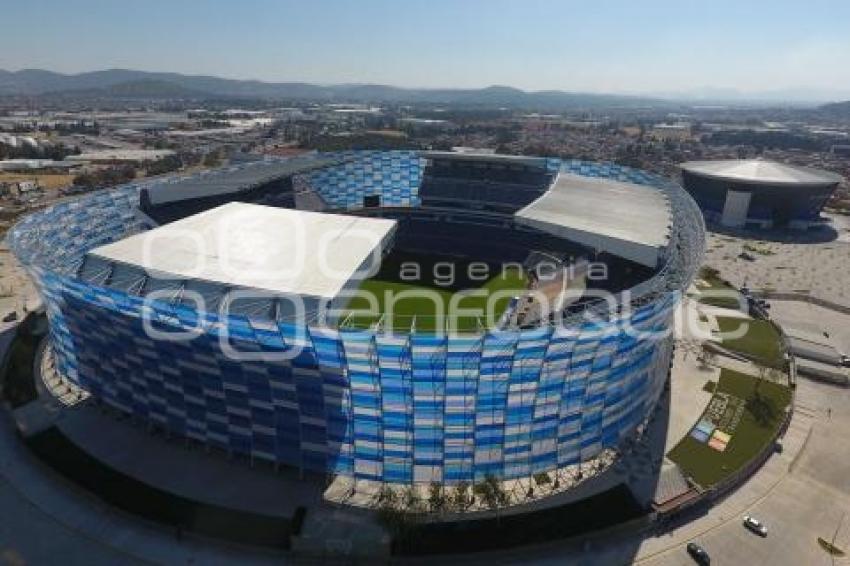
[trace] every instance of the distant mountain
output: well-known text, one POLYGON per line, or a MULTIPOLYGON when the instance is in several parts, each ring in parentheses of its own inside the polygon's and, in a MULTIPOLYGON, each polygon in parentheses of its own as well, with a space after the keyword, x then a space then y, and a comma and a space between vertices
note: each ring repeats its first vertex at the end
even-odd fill
POLYGON ((159 99, 206 99, 211 97, 208 93, 191 89, 175 83, 156 79, 139 79, 113 84, 106 87, 52 91, 39 96, 56 97, 93 98, 128 99, 150 100, 159 99))
POLYGON ((375 84, 346 84, 325 86, 299 82, 272 83, 252 80, 238 80, 215 77, 116 69, 67 75, 38 69, 27 69, 14 72, 0 70, 0 96, 89 96, 117 98, 240 98, 321 101, 325 102, 426 103, 518 108, 551 111, 574 108, 668 106, 673 103, 647 97, 550 91, 529 92, 506 86, 495 86, 479 89, 411 89, 375 84))
POLYGON ((850 119, 850 100, 846 101, 833 103, 823 105, 818 108, 819 112, 823 114, 844 118, 850 119))
POLYGON ((814 107, 818 105, 850 97, 850 90, 813 88, 792 88, 752 91, 729 88, 706 87, 680 91, 652 92, 647 95, 670 100, 676 100, 694 104, 738 104, 746 106, 759 106, 772 105, 777 106, 814 107))

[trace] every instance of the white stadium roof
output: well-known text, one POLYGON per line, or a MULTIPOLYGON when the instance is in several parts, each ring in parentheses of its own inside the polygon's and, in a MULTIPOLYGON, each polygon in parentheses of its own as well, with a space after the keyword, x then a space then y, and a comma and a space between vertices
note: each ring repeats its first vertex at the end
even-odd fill
POLYGON ((837 174, 812 168, 790 165, 762 159, 742 160, 691 161, 684 163, 680 166, 684 171, 702 176, 732 181, 773 185, 827 185, 841 182, 842 178, 837 174))
POLYGON ((397 221, 284 209, 244 203, 233 202, 92 250, 89 254, 111 261, 141 267, 160 276, 211 281, 229 286, 267 291, 277 294, 306 296, 328 299, 335 298, 350 280, 363 278, 362 268, 380 260, 381 252, 394 233, 397 221))
POLYGON ((670 203, 662 192, 654 188, 625 182, 561 173, 551 187, 539 198, 516 213, 516 221, 599 250, 655 268, 662 250, 668 245, 672 220, 670 203))

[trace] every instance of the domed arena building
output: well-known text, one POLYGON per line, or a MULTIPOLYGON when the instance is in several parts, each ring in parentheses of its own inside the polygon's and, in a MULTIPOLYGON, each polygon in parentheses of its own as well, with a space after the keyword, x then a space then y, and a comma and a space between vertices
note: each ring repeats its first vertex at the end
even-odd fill
POLYGON ((731 228, 775 228, 808 229, 820 226, 825 222, 819 214, 842 180, 841 176, 826 171, 774 162, 762 159, 743 160, 692 161, 681 164, 683 185, 700 206, 708 222, 731 228))
POLYGON ((147 180, 57 204, 26 217, 9 232, 7 240, 38 286, 49 318, 50 350, 58 374, 102 403, 166 431, 231 453, 307 471, 393 484, 470 482, 526 477, 591 460, 639 433, 663 391, 671 364, 673 312, 701 263, 705 233, 699 207, 677 184, 645 172, 610 164, 514 156, 396 151, 362 151, 248 162, 184 177, 147 180), (373 303, 357 293, 365 291, 377 297, 373 303))

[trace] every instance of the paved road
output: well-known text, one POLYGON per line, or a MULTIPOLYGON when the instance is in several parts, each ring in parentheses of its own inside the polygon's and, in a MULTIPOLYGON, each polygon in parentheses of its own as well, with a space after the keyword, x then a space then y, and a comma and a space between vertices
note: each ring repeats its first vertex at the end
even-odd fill
POLYGON ((71 528, 67 527, 36 507, 5 480, 0 479, 0 507, 3 517, 0 521, 0 564, 16 565, 56 563, 59 558, 65 564, 142 564, 134 559, 99 542, 88 538, 71 528))
POLYGON ((73 566, 156 564, 281 564, 282 554, 251 550, 188 537, 178 541, 173 531, 158 527, 110 508, 57 476, 34 458, 13 433, 13 426, 5 413, 0 413, 0 565, 48 564, 57 563, 73 566))
POLYGON ((784 326, 803 330, 807 330, 819 335, 826 330, 830 336, 829 340, 841 353, 850 354, 850 316, 819 306, 799 301, 787 301, 771 300, 770 316, 784 326))
MULTIPOLYGON (((684 548, 691 539, 700 542, 711 553, 713 565, 832 566, 832 559, 818 546, 817 537, 832 538, 845 510, 847 515, 835 539, 838 546, 850 552, 850 433, 850 391, 801 379, 798 387, 797 410, 784 440, 785 450, 781 455, 775 455, 749 480, 735 492, 705 513, 665 533, 639 536, 626 534, 614 535, 586 543, 582 541, 566 541, 533 548, 526 548, 504 553, 444 559, 442 563, 487 564, 570 564, 594 566, 622 565, 634 563, 644 566, 693 565, 684 548), (766 523, 770 530, 768 538, 762 539, 743 529, 740 518, 748 512, 766 523)), ((834 564, 850 564, 846 559, 834 564)))

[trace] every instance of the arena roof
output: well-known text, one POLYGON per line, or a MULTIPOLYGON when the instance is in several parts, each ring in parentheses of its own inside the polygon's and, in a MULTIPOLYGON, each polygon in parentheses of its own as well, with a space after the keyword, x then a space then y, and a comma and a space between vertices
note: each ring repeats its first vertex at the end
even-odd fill
POLYGON ((533 227, 599 250, 655 268, 661 252, 669 243, 672 214, 669 202, 663 193, 651 187, 606 179, 561 173, 547 192, 530 204, 516 213, 517 221, 533 227))
POLYGON ((364 264, 368 266, 371 253, 377 253, 376 261, 380 261, 380 253, 394 233, 396 221, 392 220, 310 212, 233 202, 92 250, 89 254, 110 261, 141 267, 160 276, 209 281, 240 288, 258 289, 284 295, 297 295, 329 299, 335 297, 351 279, 365 275, 358 272, 364 264))
POLYGON ((297 158, 250 162, 223 169, 217 169, 191 176, 152 185, 146 188, 151 204, 157 205, 177 201, 218 195, 247 190, 275 180, 299 173, 327 166, 337 161, 333 159, 319 159, 307 156, 297 158))
POLYGON ((828 185, 841 182, 841 176, 833 173, 811 168, 792 165, 761 159, 741 160, 693 161, 680 164, 681 169, 690 173, 713 178, 737 182, 771 185, 828 185))

